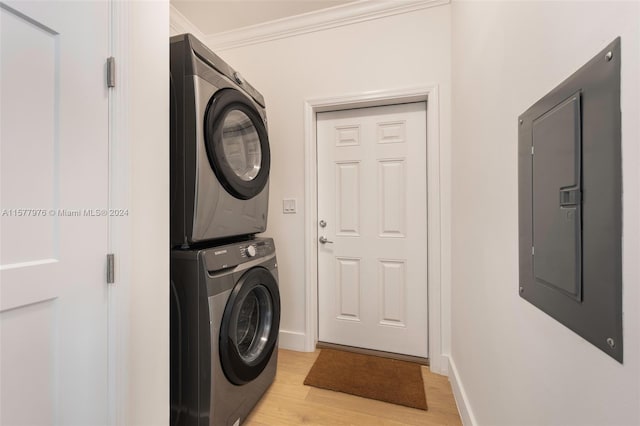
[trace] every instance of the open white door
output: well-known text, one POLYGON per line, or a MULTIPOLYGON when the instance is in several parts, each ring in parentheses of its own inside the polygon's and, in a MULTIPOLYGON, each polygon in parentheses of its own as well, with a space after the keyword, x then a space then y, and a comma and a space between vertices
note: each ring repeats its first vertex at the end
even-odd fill
POLYGON ((0 425, 102 425, 108 422, 107 365, 107 286, 105 278, 107 243, 108 167, 108 95, 105 83, 105 62, 108 51, 109 2, 105 1, 68 2, 64 1, 36 2, 17 1, 0 3, 0 235, 0 425))
POLYGON ((318 312, 320 341, 421 357, 428 357, 427 260, 427 157, 426 102, 318 113, 317 118, 318 204, 318 312))

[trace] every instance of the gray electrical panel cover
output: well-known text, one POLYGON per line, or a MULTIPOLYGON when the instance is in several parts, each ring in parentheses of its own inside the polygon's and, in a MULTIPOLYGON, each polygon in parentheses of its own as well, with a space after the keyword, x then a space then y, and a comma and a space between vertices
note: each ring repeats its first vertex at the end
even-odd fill
POLYGON ((620 71, 621 55, 619 37, 585 65, 531 107, 519 117, 519 291, 521 296, 620 362, 623 356, 622 325, 622 226, 620 71))

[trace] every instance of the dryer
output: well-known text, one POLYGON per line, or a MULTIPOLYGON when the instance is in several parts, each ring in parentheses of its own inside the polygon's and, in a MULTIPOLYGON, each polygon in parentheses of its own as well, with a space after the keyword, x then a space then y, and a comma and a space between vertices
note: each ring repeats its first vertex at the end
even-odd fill
POLYGON ((172 250, 171 255, 171 337, 170 375, 171 426, 199 425, 222 426, 241 424, 274 380, 276 370, 280 309, 276 255, 273 240, 269 238, 256 238, 251 240, 197 250, 172 250))
POLYGON ((226 63, 189 33, 170 38, 171 149, 171 247, 188 247, 212 240, 262 232, 266 230, 268 209, 268 184, 271 159, 266 120, 265 104, 263 96, 226 63))

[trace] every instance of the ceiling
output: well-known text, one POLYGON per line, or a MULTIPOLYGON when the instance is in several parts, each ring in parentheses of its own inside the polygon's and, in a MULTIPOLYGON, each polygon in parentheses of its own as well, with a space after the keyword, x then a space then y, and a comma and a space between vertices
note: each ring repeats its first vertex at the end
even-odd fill
POLYGON ((244 27, 311 12, 353 2, 353 0, 326 0, 322 1, 310 0, 290 0, 286 1, 278 0, 170 0, 171 4, 203 33, 207 35, 219 33, 244 27))

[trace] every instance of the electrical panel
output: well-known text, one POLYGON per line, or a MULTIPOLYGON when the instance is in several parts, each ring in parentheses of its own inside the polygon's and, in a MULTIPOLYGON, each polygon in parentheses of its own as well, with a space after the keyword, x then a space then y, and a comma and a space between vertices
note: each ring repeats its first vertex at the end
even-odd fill
POLYGON ((621 41, 617 38, 585 65, 537 102, 519 117, 519 277, 519 291, 521 296, 620 362, 623 354, 622 327, 622 202, 620 85, 621 41))

